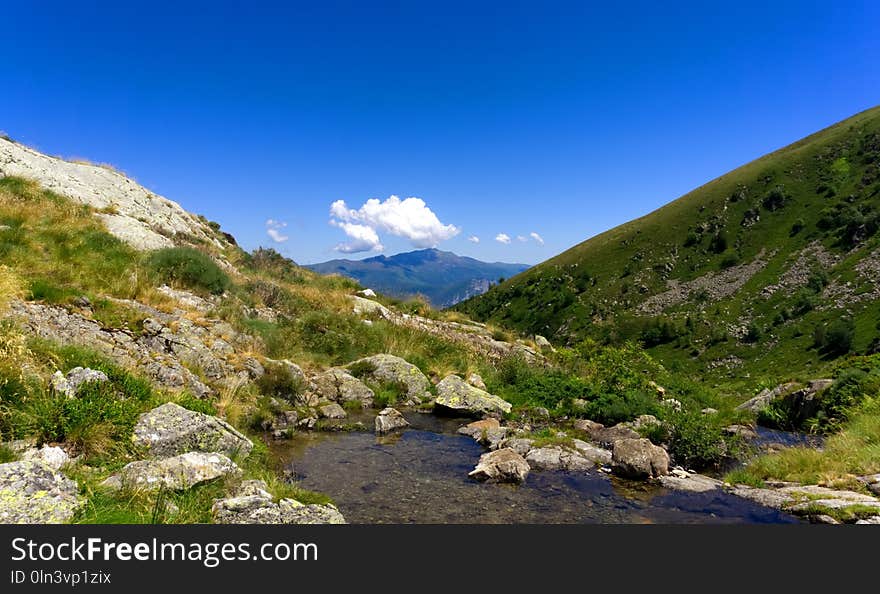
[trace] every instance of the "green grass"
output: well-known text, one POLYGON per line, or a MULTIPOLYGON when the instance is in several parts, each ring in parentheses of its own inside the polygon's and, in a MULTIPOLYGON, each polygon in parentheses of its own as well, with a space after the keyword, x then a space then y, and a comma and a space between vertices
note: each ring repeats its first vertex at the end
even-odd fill
MULTIPOLYGON (((840 310, 812 308, 793 314, 804 294, 784 289, 767 298, 761 290, 776 282, 805 247, 815 241, 843 259, 822 280, 843 283, 856 279, 853 266, 880 245, 880 172, 880 108, 874 108, 728 173, 645 216, 603 233, 453 308, 482 321, 500 324, 523 333, 558 337, 556 343, 573 345, 586 336, 614 345, 629 340, 645 340, 651 354, 668 367, 703 375, 714 383, 756 385, 742 379, 778 375, 780 370, 819 378, 831 361, 846 351, 861 352, 879 336, 877 302, 852 305, 852 337, 846 328, 836 328, 836 348, 814 348, 813 329, 835 323, 840 317, 840 310), (752 263, 761 253, 767 264, 731 296, 712 302, 699 292, 665 311, 666 328, 637 309, 646 299, 667 290, 667 280, 686 282, 735 265, 752 263), (718 339, 720 329, 743 323, 752 325, 751 342, 718 339), (742 358, 744 364, 730 371, 722 367, 710 368, 708 363, 732 355, 742 358), (759 215, 753 224, 744 224, 750 214, 759 215)), ((811 282, 810 298, 821 303, 820 285, 811 282)))
POLYGON ((854 480, 856 476, 880 473, 880 397, 876 393, 865 400, 849 415, 849 419, 837 433, 828 437, 822 450, 803 447, 788 448, 777 453, 761 456, 726 479, 731 482, 743 482, 753 484, 771 479, 797 482, 807 484, 822 484, 860 488, 860 483, 854 480))
POLYGON ((229 277, 214 261, 211 257, 203 252, 191 247, 173 247, 154 251, 147 259, 147 267, 154 277, 162 282, 183 288, 211 294, 221 294, 227 290, 231 284, 229 277))

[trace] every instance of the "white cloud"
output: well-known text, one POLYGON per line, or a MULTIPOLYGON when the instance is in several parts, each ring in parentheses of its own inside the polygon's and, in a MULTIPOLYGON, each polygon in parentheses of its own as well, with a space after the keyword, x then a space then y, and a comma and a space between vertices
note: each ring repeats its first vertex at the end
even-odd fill
POLYGON ((480 243, 480 238, 474 235, 471 235, 468 239, 469 242, 476 244, 480 243))
POLYGON ((528 241, 528 238, 525 236, 521 235, 517 235, 517 239, 519 242, 523 242, 523 243, 528 241))
POLYGON ((367 251, 382 251, 384 248, 375 230, 368 226, 359 224, 335 221, 331 219, 331 224, 342 229, 350 239, 350 241, 338 244, 335 248, 336 251, 343 253, 355 253, 367 251))
POLYGON ((539 245, 544 245, 544 240, 538 233, 534 231, 530 233, 530 237, 536 241, 539 245))
POLYGON ((429 248, 460 233, 460 229, 452 224, 444 225, 422 199, 415 197, 410 197, 403 200, 393 195, 384 201, 375 198, 367 200, 358 210, 349 209, 344 200, 338 200, 332 203, 330 209, 331 223, 343 229, 351 236, 344 225, 352 225, 362 228, 356 231, 362 235, 361 240, 366 237, 364 228, 370 228, 376 238, 375 244, 379 243, 377 231, 381 231, 407 239, 417 248, 429 248))
POLYGON ((266 232, 272 240, 278 243, 282 243, 288 240, 288 236, 283 234, 281 230, 288 226, 286 222, 278 221, 269 218, 266 222, 266 232))
POLYGON ((496 241, 503 244, 510 244, 511 240, 511 239, 507 234, 503 233, 499 233, 495 238, 496 241))

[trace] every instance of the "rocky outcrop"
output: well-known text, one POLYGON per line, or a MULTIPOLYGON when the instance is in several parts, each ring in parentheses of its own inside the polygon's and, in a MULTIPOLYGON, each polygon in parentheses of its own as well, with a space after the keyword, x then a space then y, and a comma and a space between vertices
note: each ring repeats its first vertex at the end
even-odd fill
POLYGON ((105 328, 95 321, 57 306, 14 301, 11 305, 11 317, 18 319, 27 331, 39 337, 63 343, 84 345, 105 355, 121 366, 135 369, 160 387, 173 390, 187 389, 197 397, 207 397, 214 391, 188 369, 187 365, 201 370, 207 379, 221 384, 252 379, 261 369, 249 364, 248 357, 235 357, 236 349, 244 350, 250 348, 252 339, 236 332, 227 322, 204 320, 198 324, 185 317, 186 312, 181 310, 172 315, 133 301, 126 301, 122 304, 150 316, 143 321, 143 332, 139 333, 124 329, 105 328))
POLYGON ((510 357, 520 357, 533 364, 545 364, 545 357, 527 345, 496 340, 484 325, 475 323, 468 324, 431 319, 416 315, 404 314, 388 308, 375 301, 352 295, 353 313, 365 317, 379 317, 397 325, 415 329, 465 346, 476 352, 496 361, 510 357))
POLYGON ((225 477, 237 477, 241 475, 241 469, 229 458, 220 453, 188 452, 174 457, 152 460, 142 460, 129 463, 118 473, 110 477, 102 484, 106 487, 114 489, 145 490, 157 490, 163 487, 170 490, 186 490, 198 485, 225 477))
POLYGON ((213 522, 219 524, 345 524, 344 518, 335 506, 314 504, 306 505, 291 499, 281 499, 278 503, 274 502, 264 481, 246 481, 243 485, 234 491, 231 497, 215 501, 212 510, 213 522))
POLYGON ((776 488, 760 488, 743 485, 737 485, 729 489, 733 494, 756 502, 763 505, 802 516, 834 515, 841 512, 854 511, 866 516, 880 515, 880 499, 866 494, 845 490, 838 490, 812 485, 785 484, 776 488))
POLYGON ((174 246, 173 238, 202 241, 220 248, 225 247, 206 223, 183 209, 179 204, 151 192, 117 171, 105 166, 63 160, 45 155, 23 145, 0 138, 0 177, 19 176, 35 180, 48 189, 102 212, 97 214, 111 233, 137 249, 146 250, 174 246))
POLYGON ((43 462, 32 460, 21 460, 0 465, 0 524, 53 524, 69 522, 85 502, 78 494, 78 487, 76 483, 43 462))
POLYGON ((803 387, 795 383, 784 383, 771 390, 765 389, 753 398, 738 406, 737 409, 757 413, 776 401, 780 401, 787 411, 789 420, 796 426, 801 424, 810 418, 816 415, 820 407, 822 393, 834 383, 832 379, 818 379, 810 381, 803 387))
POLYGON ((616 474, 625 478, 642 479, 662 476, 668 474, 669 457, 664 449, 654 445, 647 439, 642 438, 636 439, 627 438, 615 441, 613 445, 612 458, 612 471, 616 474))
POLYGON ((529 465, 523 457, 510 448, 502 448, 497 450, 483 454, 474 470, 470 472, 469 476, 481 481, 496 482, 505 482, 520 483, 524 481, 528 474, 530 469, 529 465))
POLYGON ((479 443, 492 449, 497 449, 507 436, 510 431, 509 428, 501 426, 497 419, 491 418, 473 422, 465 426, 458 429, 457 433, 471 437, 479 443))
POLYGON ((496 396, 470 385, 457 375, 450 375, 437 384, 437 397, 435 401, 435 410, 442 412, 450 412, 480 416, 485 415, 498 415, 509 413, 511 409, 511 404, 496 396))
POLYGON ((372 407, 375 395, 371 389, 365 385, 362 381, 350 374, 347 370, 339 368, 332 368, 312 378, 313 392, 319 398, 342 404, 346 402, 359 402, 364 409, 372 407))
POLYGON ((382 434, 396 430, 405 428, 410 425, 399 411, 389 407, 380 411, 374 421, 375 432, 382 434))
POLYGON ((250 440, 221 419, 186 409, 174 403, 169 402, 141 415, 134 428, 133 442, 136 446, 143 447, 151 457, 165 457, 190 452, 220 452, 230 456, 247 457, 254 446, 250 440))
POLYGON ((669 489, 698 493, 707 492, 719 489, 723 486, 722 481, 702 475, 688 472, 680 468, 676 468, 671 471, 669 475, 661 476, 659 479, 661 485, 669 489))
POLYGON ((62 394, 70 398, 74 397, 77 393, 81 385, 92 382, 100 383, 108 381, 107 375, 101 371, 80 367, 75 367, 65 375, 60 371, 56 371, 50 379, 51 388, 58 394, 62 394))
POLYGON ((379 354, 360 359, 348 365, 349 369, 359 369, 363 371, 358 374, 362 379, 380 384, 393 384, 405 389, 402 399, 401 404, 410 406, 419 404, 431 398, 430 387, 430 382, 420 369, 397 356, 386 354, 379 354))

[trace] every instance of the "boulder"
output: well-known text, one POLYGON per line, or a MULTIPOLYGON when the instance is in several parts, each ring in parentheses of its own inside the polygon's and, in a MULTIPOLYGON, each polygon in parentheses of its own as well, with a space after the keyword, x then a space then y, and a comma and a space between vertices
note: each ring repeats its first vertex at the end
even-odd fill
POLYGON ((487 388, 482 377, 476 373, 469 374, 467 379, 467 383, 473 386, 482 390, 487 390, 487 388))
POLYGON ((399 411, 389 407, 380 411, 374 422, 376 433, 387 433, 395 430, 404 428, 410 425, 399 411))
POLYGON ((143 447, 151 457, 161 457, 172 456, 186 452, 221 452, 227 455, 247 457, 254 446, 252 442, 226 422, 215 417, 186 409, 174 403, 169 402, 141 415, 135 426, 133 440, 135 445, 143 447))
POLYGON ((321 417, 329 419, 344 419, 347 415, 344 409, 339 404, 334 402, 334 403, 325 404, 318 407, 318 411, 321 417))
POLYGON ((347 522, 337 508, 329 504, 325 505, 314 504, 306 505, 292 499, 281 499, 278 503, 274 502, 271 496, 265 493, 236 494, 231 497, 215 501, 212 510, 213 521, 217 524, 343 524, 347 522))
POLYGON ((531 449, 525 457, 530 467, 542 470, 565 470, 574 471, 591 469, 594 465, 594 463, 577 451, 573 451, 557 446, 546 446, 544 447, 531 449))
POLYGON ((458 429, 459 434, 470 436, 479 443, 487 446, 493 449, 497 449, 507 436, 509 431, 508 427, 501 427, 499 421, 493 418, 489 418, 478 421, 475 421, 465 426, 458 429))
POLYGON ((511 412, 511 404, 497 396, 470 385, 457 375, 449 375, 437 384, 438 395, 435 401, 435 411, 460 413, 478 416, 491 415, 498 415, 511 412))
POLYGON ((172 490, 186 490, 203 483, 222 478, 240 476, 242 471, 232 460, 220 453, 189 452, 173 457, 154 460, 142 460, 129 463, 120 472, 104 481, 104 486, 111 488, 122 488, 134 490, 156 490, 163 487, 172 490))
POLYGON ((321 398, 339 403, 358 401, 364 409, 372 407, 375 395, 372 390, 359 379, 350 374, 347 370, 339 368, 332 368, 313 377, 314 391, 321 398))
POLYGON ((623 423, 610 427, 588 420, 578 420, 574 422, 574 427, 586 433, 589 438, 593 441, 604 447, 612 448, 615 442, 624 439, 637 439, 641 437, 629 424, 623 423))
POLYGON ((104 382, 109 381, 107 376, 104 372, 87 368, 79 367, 75 367, 65 375, 58 371, 54 373, 50 380, 51 387, 56 393, 65 395, 69 398, 74 397, 83 384, 91 382, 104 382))
POLYGON ((783 395, 793 391, 799 386, 793 382, 781 384, 772 389, 763 389, 757 395, 736 407, 736 410, 744 410, 756 413, 765 408, 772 402, 783 395))
POLYGON ((522 483, 527 476, 530 468, 525 459, 511 448, 502 448, 497 450, 483 454, 474 470, 470 472, 469 476, 481 481, 522 483))
POLYGON ((375 316, 389 320, 393 318, 391 311, 383 305, 375 301, 354 295, 351 298, 353 305, 352 311, 355 315, 364 316, 375 316))
POLYGON ((757 432, 752 427, 738 424, 730 425, 724 428, 725 433, 729 435, 738 436, 747 439, 753 439, 757 437, 757 432))
POLYGON ((610 464, 612 459, 612 452, 607 449, 601 448, 578 439, 574 439, 573 444, 576 450, 583 456, 595 464, 600 465, 610 464))
POLYGON ((612 471, 625 478, 641 479, 664 476, 668 474, 669 456, 665 450, 651 443, 649 439, 639 438, 630 438, 614 441, 612 456, 612 471))
POLYGON ((673 471, 673 474, 662 476, 659 479, 662 486, 671 489, 699 493, 706 492, 721 488, 723 485, 722 481, 698 474, 693 474, 681 471, 677 472, 673 471))
POLYGON ((365 370, 361 378, 381 384, 394 384, 405 389, 405 393, 402 397, 402 405, 415 405, 431 399, 430 382, 417 366, 413 365, 401 358, 390 354, 379 354, 360 359, 348 365, 349 368, 359 368, 365 370))
POLYGON ((510 448, 521 456, 525 457, 533 447, 534 440, 526 438, 510 438, 503 441, 499 444, 499 448, 510 448))
POLYGON ((0 524, 53 524, 69 522, 85 502, 79 495, 77 483, 62 474, 57 470, 37 460, 21 460, 0 465, 0 524))
POLYGON ((356 292, 356 295, 358 295, 365 298, 374 298, 378 295, 371 289, 367 288, 356 292))
POLYGON ((61 469, 70 460, 68 455, 61 447, 44 445, 40 449, 34 448, 26 450, 21 456, 21 460, 33 461, 42 463, 56 471, 61 469))

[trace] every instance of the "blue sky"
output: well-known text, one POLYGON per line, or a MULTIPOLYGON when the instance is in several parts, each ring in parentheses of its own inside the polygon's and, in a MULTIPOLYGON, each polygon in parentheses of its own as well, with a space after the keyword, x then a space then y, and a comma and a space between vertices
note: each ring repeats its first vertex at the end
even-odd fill
POLYGON ((537 263, 597 233, 648 212, 739 165, 880 102, 880 2, 772 2, 725 3, 459 2, 162 3, 4 2, 0 130, 47 153, 112 163, 151 189, 219 223, 245 247, 272 246, 302 264, 340 257, 338 249, 383 248, 386 255, 428 245, 483 259, 537 263), (277 242, 267 235, 267 219, 275 223, 277 242), (494 240, 506 233, 510 244, 494 240))

